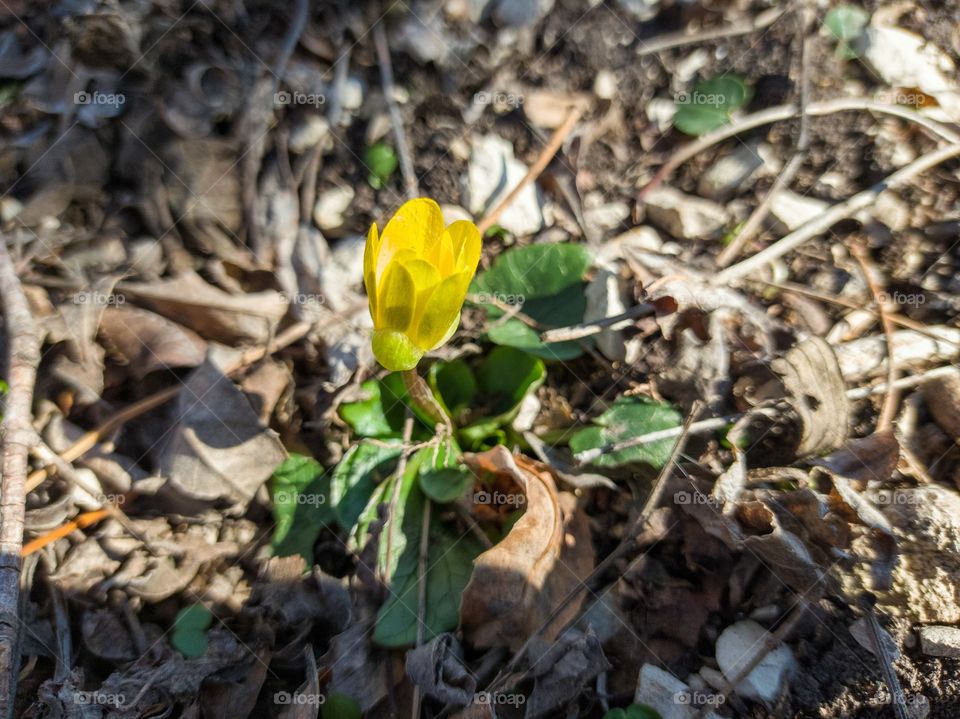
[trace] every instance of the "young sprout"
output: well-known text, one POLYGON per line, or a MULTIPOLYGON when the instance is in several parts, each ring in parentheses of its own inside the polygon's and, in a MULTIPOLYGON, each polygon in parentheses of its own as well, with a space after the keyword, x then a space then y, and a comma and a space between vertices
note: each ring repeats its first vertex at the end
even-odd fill
POLYGON ((472 222, 460 220, 445 227, 440 207, 432 199, 420 198, 403 203, 379 236, 376 224, 371 225, 365 246, 364 261, 364 278, 374 330, 372 341, 374 355, 381 365, 392 371, 413 370, 425 353, 446 343, 459 326, 460 314, 467 290, 479 262, 481 247, 480 233, 472 222))

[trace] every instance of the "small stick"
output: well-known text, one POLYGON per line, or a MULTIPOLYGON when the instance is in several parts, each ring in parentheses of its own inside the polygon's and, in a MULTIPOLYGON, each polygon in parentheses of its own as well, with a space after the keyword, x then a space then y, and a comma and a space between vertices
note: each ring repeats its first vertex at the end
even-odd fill
POLYGON ((760 252, 722 271, 710 280, 713 285, 729 284, 760 270, 766 265, 821 234, 838 222, 873 204, 881 193, 904 183, 921 173, 932 168, 945 161, 960 155, 960 143, 955 143, 926 154, 909 164, 901 168, 873 186, 829 208, 822 213, 760 252))
POLYGON ((809 102, 810 84, 809 55, 810 57, 809 38, 804 36, 805 22, 801 16, 803 12, 802 7, 798 12, 798 32, 801 50, 800 88, 800 128, 795 152, 783 170, 776 178, 772 186, 763 200, 752 212, 739 232, 733 240, 717 257, 717 265, 724 268, 736 259, 754 236, 768 215, 770 206, 777 195, 792 182, 801 166, 809 144, 809 135, 807 107, 809 102))
POLYGON ((910 719, 906 708, 904 692, 894 669, 892 659, 883 640, 883 632, 876 615, 874 608, 874 600, 872 595, 867 595, 862 601, 870 630, 870 635, 874 649, 874 653, 880 662, 882 674, 892 696, 893 704, 897 719, 910 719))
POLYGON ((879 313, 881 324, 886 340, 886 349, 888 358, 887 375, 887 387, 885 396, 876 430, 881 431, 891 428, 895 417, 899 395, 895 385, 897 374, 897 367, 893 360, 894 354, 894 329, 886 303, 882 298, 883 293, 882 289, 877 283, 871 271, 870 260, 866 250, 858 243, 852 243, 851 252, 859 265, 865 281, 871 293, 873 302, 879 313))
MULTIPOLYGON (((672 175, 677 168, 696 155, 708 148, 741 133, 758 127, 798 116, 801 110, 794 104, 785 104, 733 119, 730 124, 713 131, 681 147, 660 169, 656 174, 638 193, 639 200, 672 175)), ((808 116, 821 116, 846 111, 864 111, 888 114, 917 124, 950 143, 960 143, 960 135, 943 125, 903 106, 878 102, 862 97, 845 97, 807 105, 806 112, 808 116)))
POLYGON ((397 152, 407 198, 412 199, 419 196, 418 184, 403 124, 403 120, 395 99, 395 88, 389 47, 383 22, 377 22, 373 28, 373 33, 379 65, 382 89, 385 97, 397 147, 397 152))
POLYGON ((583 105, 575 104, 571 108, 565 120, 555 131, 534 164, 530 168, 526 174, 502 201, 500 202, 478 222, 477 227, 482 235, 493 226, 502 214, 506 211, 526 185, 533 181, 545 170, 549 163, 559 150, 567 136, 571 133, 584 110, 583 105))
MULTIPOLYGON (((431 516, 431 499, 426 498, 424 506, 421 534, 418 556, 418 603, 417 618, 416 647, 422 646, 424 639, 424 633, 427 592, 426 585, 426 578, 429 543, 429 535, 431 516)), ((421 698, 419 686, 415 684, 413 692, 412 705, 412 719, 419 719, 421 712, 421 698)))
POLYGON ((605 317, 596 321, 547 330, 541 334, 541 340, 546 343, 574 340, 598 334, 606 328, 623 323, 626 327, 626 321, 654 313, 654 307, 646 302, 634 306, 617 315, 605 317))
MULTIPOLYGON (((684 447, 689 430, 702 408, 702 403, 696 401, 682 428, 679 436, 672 449, 670 457, 661 470, 647 499, 637 516, 625 532, 621 541, 613 551, 599 563, 585 580, 570 590, 554 608, 538 628, 513 655, 491 683, 487 691, 494 693, 500 690, 517 664, 527 652, 531 643, 553 624, 555 619, 595 581, 607 571, 610 566, 628 551, 645 526, 651 513, 662 499, 667 479, 670 475, 684 447)), ((579 613, 568 624, 560 634, 579 619, 579 613)), ((515 682, 519 682, 533 667, 529 667, 515 682)))
POLYGON ((637 57, 643 57, 669 49, 695 43, 701 43, 751 33, 768 27, 786 12, 786 8, 782 9, 775 7, 762 12, 754 18, 743 21, 728 24, 694 33, 690 33, 682 31, 662 35, 654 38, 648 42, 640 41, 642 46, 637 53, 637 57))
POLYGON ((9 388, 0 427, 2 434, 2 479, 0 483, 0 701, 3 705, 3 716, 12 717, 20 662, 19 643, 20 570, 25 514, 25 482, 28 469, 28 452, 37 439, 32 423, 32 405, 42 341, 38 323, 34 320, 16 268, 4 242, 0 243, 0 298, 3 304, 3 316, 8 358, 6 369, 9 388))

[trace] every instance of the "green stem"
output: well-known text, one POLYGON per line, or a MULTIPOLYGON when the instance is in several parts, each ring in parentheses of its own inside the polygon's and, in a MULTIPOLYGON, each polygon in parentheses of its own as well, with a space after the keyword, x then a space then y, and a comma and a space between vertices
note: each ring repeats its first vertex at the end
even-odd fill
POLYGON ((442 424, 451 435, 453 430, 452 422, 443 407, 439 404, 429 386, 415 368, 401 372, 404 384, 411 401, 423 415, 436 424, 442 424))

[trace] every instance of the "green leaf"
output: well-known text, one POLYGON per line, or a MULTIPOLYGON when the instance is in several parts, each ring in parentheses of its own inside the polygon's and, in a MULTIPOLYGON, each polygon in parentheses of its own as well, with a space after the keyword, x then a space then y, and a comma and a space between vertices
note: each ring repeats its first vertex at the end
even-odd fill
POLYGON ((338 414, 358 436, 376 438, 397 437, 401 436, 405 410, 403 401, 406 394, 402 387, 402 380, 395 372, 380 380, 372 379, 363 383, 360 388, 369 399, 341 404, 338 414))
POLYGON ((421 490, 432 500, 442 504, 451 502, 463 495, 473 483, 473 474, 464 466, 460 466, 421 472, 419 479, 421 490))
POLYGON ((186 630, 184 631, 176 630, 172 633, 171 642, 176 649, 187 658, 196 658, 202 656, 206 651, 208 644, 208 639, 206 633, 202 631, 186 630))
MULTIPOLYGON (((682 422, 682 417, 672 406, 643 398, 621 397, 606 411, 594 420, 596 426, 586 428, 579 431, 571 438, 569 445, 574 454, 652 432, 679 426, 682 422)), ((648 464, 659 470, 668 460, 674 443, 673 439, 665 439, 654 443, 633 447, 603 455, 595 460, 594 464, 611 467, 633 462, 648 464)))
POLYGON ((367 441, 362 441, 349 449, 334 470, 330 479, 330 501, 337 521, 343 528, 350 529, 355 525, 367 504, 376 487, 384 481, 393 470, 403 446, 399 443, 386 445, 367 441))
POLYGON ((499 255, 492 267, 476 278, 470 291, 487 310, 488 316, 493 322, 486 335, 493 343, 514 347, 547 359, 571 359, 583 353, 582 345, 574 342, 543 344, 537 332, 516 318, 496 322, 504 313, 496 304, 520 304, 523 313, 546 329, 581 323, 586 305, 583 278, 591 264, 590 254, 583 246, 570 243, 552 243, 513 248, 499 255))
POLYGON ((362 719, 362 711, 357 701, 348 695, 340 693, 332 693, 326 696, 321 711, 322 719, 362 719))
POLYGON ((172 645, 186 657, 193 658, 203 655, 206 650, 208 643, 206 632, 212 621, 212 614, 206 607, 198 603, 184 608, 178 613, 174 621, 174 628, 171 638, 172 645))
POLYGON ((583 246, 571 243, 550 243, 513 248, 499 255, 491 267, 475 279, 472 291, 476 294, 491 294, 494 298, 498 296, 508 301, 518 299, 526 305, 524 301, 552 296, 571 286, 579 284, 591 264, 590 254, 583 246))
POLYGON ((302 555, 309 566, 313 565, 313 546, 322 529, 336 519, 328 503, 330 479, 323 471, 322 467, 314 458, 292 453, 274 472, 271 485, 273 514, 276 525, 272 542, 273 551, 276 556, 302 555))
POLYGON ((690 93, 684 93, 677 97, 677 110, 673 120, 674 126, 680 131, 693 136, 698 136, 716 129, 728 123, 733 112, 746 104, 752 96, 752 88, 736 75, 723 75, 698 82, 690 93))
POLYGON ((435 395, 449 415, 454 417, 471 404, 477 391, 477 382, 472 371, 463 360, 458 359, 450 362, 438 362, 431 366, 428 375, 428 382, 435 395))
POLYGON ((829 10, 824 19, 824 25, 838 41, 848 42, 860 36, 869 20, 869 15, 860 7, 852 5, 841 5, 829 10))
POLYGON ((367 148, 365 155, 365 163, 370 171, 368 181, 374 189, 380 189, 388 182, 398 166, 398 159, 393 148, 384 143, 377 143, 367 148))
POLYGON ((484 396, 490 400, 496 415, 515 414, 526 394, 540 386, 546 377, 546 371, 543 361, 509 346, 494 348, 477 368, 477 379, 479 387, 484 396))
POLYGON ((179 611, 174 621, 174 625, 176 629, 189 630, 206 630, 212 624, 212 614, 203 604, 198 603, 187 606, 179 611))
MULTIPOLYGON (((485 549, 478 539, 468 532, 462 536, 438 516, 440 512, 432 511, 431 517, 426 565, 426 602, 424 618, 424 640, 429 641, 438 634, 456 629, 459 621, 459 606, 462 593, 471 576, 474 559, 485 549)), ((413 487, 408 497, 403 522, 403 531, 406 542, 390 581, 390 596, 379 611, 373 638, 380 646, 395 647, 411 645, 416 641, 418 621, 419 573, 419 548, 425 497, 418 487, 413 487)))

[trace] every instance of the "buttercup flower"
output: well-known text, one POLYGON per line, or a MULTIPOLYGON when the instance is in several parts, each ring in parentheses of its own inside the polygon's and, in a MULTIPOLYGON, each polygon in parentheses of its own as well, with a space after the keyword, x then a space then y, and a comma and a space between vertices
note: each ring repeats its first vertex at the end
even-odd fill
POLYGON ((369 230, 364 252, 364 278, 374 330, 372 341, 374 355, 385 368, 395 371, 413 369, 425 353, 446 343, 459 326, 461 308, 480 257, 481 241, 479 230, 472 222, 460 220, 445 227, 440 207, 432 199, 420 198, 403 203, 379 236, 375 223, 369 230))

